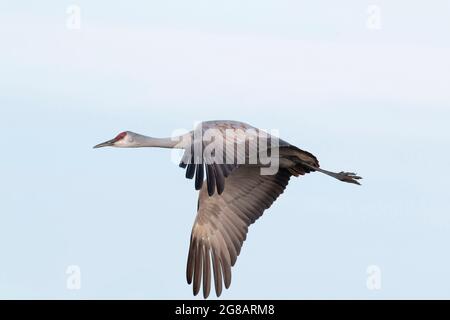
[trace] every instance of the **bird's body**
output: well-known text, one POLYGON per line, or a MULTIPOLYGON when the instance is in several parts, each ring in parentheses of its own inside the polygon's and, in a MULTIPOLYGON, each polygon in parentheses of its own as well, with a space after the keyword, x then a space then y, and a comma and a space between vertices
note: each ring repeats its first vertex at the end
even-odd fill
POLYGON ((200 124, 192 131, 180 137, 159 139, 147 137, 130 132, 122 132, 116 138, 96 146, 181 148, 185 150, 180 166, 186 169, 186 178, 195 178, 195 186, 199 191, 197 214, 192 230, 189 249, 186 274, 188 283, 193 285, 194 296, 198 293, 203 283, 203 294, 205 298, 209 295, 212 281, 218 297, 221 293, 224 284, 227 289, 231 282, 231 268, 235 263, 247 234, 249 226, 262 215, 283 192, 292 176, 299 176, 314 171, 318 171, 345 182, 358 184, 359 177, 352 173, 342 172, 336 173, 320 169, 318 160, 312 154, 247 124, 236 121, 207 121, 200 124), (262 159, 269 154, 277 163, 277 170, 271 174, 262 174, 262 170, 270 165, 262 159), (212 141, 211 136, 214 136, 215 148, 211 154, 205 153, 212 141), (234 153, 229 152, 232 148, 234 153))

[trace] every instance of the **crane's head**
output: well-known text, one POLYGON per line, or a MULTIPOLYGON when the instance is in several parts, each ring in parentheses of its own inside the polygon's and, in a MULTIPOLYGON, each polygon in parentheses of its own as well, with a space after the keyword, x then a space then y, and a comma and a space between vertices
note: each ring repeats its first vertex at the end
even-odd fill
POLYGON ((137 146, 136 142, 137 134, 134 133, 130 131, 125 131, 120 133, 114 138, 105 142, 96 145, 92 148, 98 148, 110 146, 111 147, 120 147, 124 148, 131 147, 135 147, 137 146))

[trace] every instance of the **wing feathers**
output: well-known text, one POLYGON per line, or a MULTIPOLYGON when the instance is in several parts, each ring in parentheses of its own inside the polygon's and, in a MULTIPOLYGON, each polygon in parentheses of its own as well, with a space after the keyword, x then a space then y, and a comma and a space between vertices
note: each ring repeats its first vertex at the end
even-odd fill
POLYGON ((187 165, 186 174, 186 178, 191 179, 194 177, 195 171, 195 164, 189 164, 187 165))
POLYGON ((197 164, 196 167, 195 184, 195 188, 196 190, 200 190, 202 186, 204 177, 204 173, 203 164, 197 164))
POLYGON ((189 250, 188 259, 186 273, 187 280, 188 284, 191 284, 192 282, 193 273, 194 267, 195 261, 194 263, 195 255, 195 250, 196 240, 195 240, 192 235, 191 238, 189 250))
POLYGON ((199 250, 199 245, 201 245, 197 242, 196 242, 194 251, 195 253, 194 277, 193 290, 193 294, 196 295, 198 294, 200 287, 201 280, 202 264, 202 260, 201 247, 199 250))
POLYGON ((222 195, 219 195, 220 181, 216 180, 217 175, 225 177, 227 168, 221 167, 219 172, 215 164, 205 166, 207 179, 207 183, 203 186, 200 192, 197 217, 192 230, 191 240, 188 257, 186 274, 188 283, 193 285, 194 294, 199 293, 201 282, 203 282, 203 294, 206 298, 210 292, 212 272, 214 277, 214 285, 217 296, 221 294, 223 284, 227 289, 231 283, 231 267, 235 265, 243 243, 246 239, 248 227, 263 214, 264 210, 270 207, 287 185, 291 175, 287 170, 282 169, 274 176, 260 176, 258 167, 250 167, 242 166, 231 172, 226 180, 227 186, 223 191, 222 195), (217 193, 211 192, 212 188, 217 188, 217 193))
POLYGON ((228 289, 231 283, 231 265, 227 256, 223 251, 221 257, 222 258, 221 263, 222 270, 224 279, 224 284, 226 289, 228 289))
POLYGON ((207 163, 206 167, 207 183, 208 195, 211 196, 214 194, 215 190, 215 175, 214 166, 212 165, 208 165, 207 163))
POLYGON ((213 267, 214 277, 215 287, 216 295, 219 296, 221 295, 222 289, 222 276, 220 262, 218 258, 217 253, 214 251, 211 252, 212 256, 213 267))
POLYGON ((209 296, 211 284, 210 256, 209 247, 207 243, 204 243, 202 247, 203 247, 203 294, 206 299, 209 296))
POLYGON ((225 178, 221 168, 222 168, 222 166, 217 164, 213 164, 214 168, 215 176, 217 191, 220 196, 224 190, 225 182, 225 178))

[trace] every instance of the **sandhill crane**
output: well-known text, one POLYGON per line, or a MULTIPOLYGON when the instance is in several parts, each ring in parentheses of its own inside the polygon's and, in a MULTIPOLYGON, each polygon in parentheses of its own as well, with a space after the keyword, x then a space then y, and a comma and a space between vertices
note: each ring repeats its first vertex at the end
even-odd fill
MULTIPOLYGON (((210 293, 211 281, 211 270, 213 274, 216 295, 220 296, 223 284, 229 289, 231 281, 231 268, 236 262, 250 225, 264 213, 285 189, 291 176, 297 176, 316 171, 320 172, 345 182, 359 184, 360 177, 353 173, 345 172, 336 173, 321 169, 317 158, 312 154, 282 140, 269 135, 262 135, 262 131, 245 123, 234 121, 207 121, 199 124, 196 129, 182 136, 167 138, 152 138, 128 131, 118 134, 115 138, 95 146, 97 148, 108 146, 126 148, 149 147, 174 148, 183 149, 184 153, 179 167, 186 168, 186 177, 191 179, 195 177, 195 187, 199 192, 197 213, 191 234, 186 273, 188 285, 193 283, 193 294, 197 295, 203 282, 203 295, 206 299, 210 293), (279 165, 278 170, 272 174, 261 174, 261 169, 266 166, 258 160, 254 163, 246 163, 252 150, 251 143, 255 133, 265 137, 264 141, 268 146, 265 151, 276 154, 279 165), (214 158, 201 153, 195 153, 195 147, 208 148, 204 136, 208 130, 215 130, 224 136, 214 152, 227 150, 225 157, 214 158), (240 133, 230 138, 227 134, 230 129, 240 133), (195 132, 200 132, 202 139, 195 138, 195 132), (228 150, 234 150, 230 158, 228 150), (275 144, 268 141, 278 141, 275 144)), ((258 143, 256 151, 260 156, 262 147, 258 143)))

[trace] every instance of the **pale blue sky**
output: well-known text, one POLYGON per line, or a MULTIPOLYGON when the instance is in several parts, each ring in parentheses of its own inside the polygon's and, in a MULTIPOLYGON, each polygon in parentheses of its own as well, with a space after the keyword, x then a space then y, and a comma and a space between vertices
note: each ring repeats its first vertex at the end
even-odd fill
POLYGON ((177 128, 191 129, 194 121, 216 119, 241 120, 262 128, 279 130, 282 138, 317 155, 324 169, 356 171, 364 177, 362 188, 340 183, 318 173, 292 180, 286 192, 252 228, 234 270, 231 288, 223 293, 222 298, 450 298, 450 205, 448 196, 450 143, 450 1, 415 2, 405 1, 241 1, 214 2, 206 1, 133 1, 118 5, 109 1, 74 1, 81 9, 81 30, 66 29, 66 7, 73 2, 43 1, 31 3, 0 1, 0 150, 0 298, 192 298, 191 287, 185 283, 185 268, 190 232, 195 215, 197 197, 192 181, 184 179, 184 172, 171 162, 169 150, 92 150, 92 146, 126 129, 153 136, 168 136, 177 128), (70 265, 81 267, 81 290, 67 290, 65 270, 70 265), (372 264, 381 267, 381 290, 368 291, 366 268, 372 264), (366 28, 367 6, 375 4, 381 9, 381 30, 366 28))

